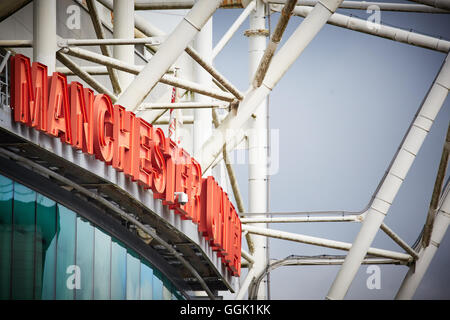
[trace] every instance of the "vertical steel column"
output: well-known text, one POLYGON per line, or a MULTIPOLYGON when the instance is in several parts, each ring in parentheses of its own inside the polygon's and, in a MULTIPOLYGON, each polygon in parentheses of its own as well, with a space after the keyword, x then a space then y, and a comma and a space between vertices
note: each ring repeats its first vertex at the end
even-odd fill
POLYGON ((48 68, 48 73, 51 74, 55 71, 56 65, 57 36, 56 33, 56 0, 35 0, 33 3, 33 60, 45 64, 48 68))
MULTIPOLYGON (((134 1, 114 0, 113 9, 114 17, 113 34, 114 38, 130 39, 134 39, 134 1)), ((134 65, 134 45, 117 45, 113 47, 113 57, 124 62, 134 65)), ((117 74, 122 91, 126 89, 134 79, 134 75, 123 71, 118 71, 117 74)))
POLYGON ((389 169, 387 174, 382 181, 379 189, 368 211, 362 226, 336 278, 331 287, 327 296, 328 299, 343 299, 345 296, 370 246, 406 176, 432 125, 448 94, 450 86, 450 56, 447 56, 441 69, 431 87, 426 97, 414 119, 389 169))
MULTIPOLYGON (((198 160, 201 155, 199 153, 204 142, 212 134, 212 114, 210 109, 194 109, 193 142, 193 154, 198 160)), ((203 58, 207 63, 212 64, 212 16, 197 35, 194 41, 194 48, 203 58)), ((212 81, 211 75, 201 66, 197 63, 194 64, 194 74, 196 82, 201 85, 207 87, 211 87, 212 81)), ((197 102, 208 103, 212 102, 212 98, 195 93, 194 100, 197 102)))
MULTIPOLYGON (((249 119, 248 143, 249 143, 249 166, 248 189, 249 205, 248 212, 254 212, 263 213, 268 211, 267 204, 268 191, 267 184, 267 150, 268 146, 267 135, 267 97, 265 97, 254 112, 254 116, 249 119)), ((265 52, 267 36, 265 18, 265 6, 264 2, 260 0, 256 0, 255 10, 250 15, 250 30, 248 31, 249 41, 249 84, 251 85, 255 73, 265 52)), ((260 274, 266 267, 268 261, 267 246, 267 237, 259 236, 252 236, 254 247, 254 252, 255 262, 252 268, 256 274, 260 274)), ((257 300, 263 300, 267 299, 267 276, 262 281, 256 296, 257 300)), ((263 227, 267 227, 266 223, 263 227)))
POLYGON ((419 257, 415 264, 411 266, 403 281, 395 299, 404 300, 412 299, 432 260, 447 230, 450 223, 450 196, 447 195, 444 203, 441 209, 438 213, 435 219, 430 241, 430 245, 425 248, 422 248, 419 253, 419 257))

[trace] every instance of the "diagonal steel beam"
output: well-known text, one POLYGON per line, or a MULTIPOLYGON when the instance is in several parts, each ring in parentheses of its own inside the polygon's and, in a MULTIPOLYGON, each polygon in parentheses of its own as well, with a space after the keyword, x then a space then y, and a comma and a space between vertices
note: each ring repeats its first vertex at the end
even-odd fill
POLYGON ((213 51, 212 56, 212 60, 213 60, 229 41, 244 21, 254 9, 256 5, 256 1, 251 1, 232 25, 228 30, 222 37, 214 48, 213 51))
MULTIPOLYGON (((223 157, 231 185, 232 189, 236 202, 239 213, 244 213, 245 211, 244 203, 242 197, 237 180, 233 167, 229 158, 225 144, 223 148, 223 157)), ((254 242, 251 235, 248 232, 245 236, 250 253, 254 254, 254 242)), ((212 113, 212 117, 215 128, 220 125, 220 121, 217 113, 213 108, 212 113)))

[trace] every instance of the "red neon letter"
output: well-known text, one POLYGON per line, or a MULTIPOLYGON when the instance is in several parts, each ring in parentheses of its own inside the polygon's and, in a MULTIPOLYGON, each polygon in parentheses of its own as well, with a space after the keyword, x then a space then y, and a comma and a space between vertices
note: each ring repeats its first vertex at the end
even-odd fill
POLYGON ((112 104, 110 98, 104 94, 100 94, 95 97, 94 102, 94 151, 96 158, 97 158, 103 161, 107 164, 111 164, 113 155, 113 143, 114 145, 113 133, 114 117, 112 104))

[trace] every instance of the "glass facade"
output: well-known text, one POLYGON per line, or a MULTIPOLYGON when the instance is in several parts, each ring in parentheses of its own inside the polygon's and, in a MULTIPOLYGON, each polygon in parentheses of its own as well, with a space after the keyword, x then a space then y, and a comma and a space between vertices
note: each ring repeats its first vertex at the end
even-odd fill
POLYGON ((0 299, 77 299, 84 300, 99 299, 103 300, 110 299, 118 300, 131 299, 154 300, 169 299, 182 299, 181 295, 166 277, 138 254, 119 241, 66 207, 19 183, 0 175, 0 299))

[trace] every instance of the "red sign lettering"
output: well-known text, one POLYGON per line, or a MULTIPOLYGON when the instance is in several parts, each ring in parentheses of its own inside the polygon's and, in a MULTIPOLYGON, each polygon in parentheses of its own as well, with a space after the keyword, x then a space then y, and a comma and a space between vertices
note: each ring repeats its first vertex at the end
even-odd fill
POLYGON ((156 128, 120 105, 112 105, 110 98, 104 94, 94 95, 93 91, 74 81, 69 86, 65 76, 55 72, 51 77, 47 77, 47 66, 34 62, 31 68, 29 58, 22 55, 16 55, 11 58, 11 105, 15 121, 37 129, 55 137, 79 150, 92 155, 126 175, 145 189, 152 189, 154 198, 159 199, 183 220, 190 220, 197 225, 199 233, 209 242, 213 250, 234 276, 240 276, 241 242, 241 224, 236 211, 228 196, 211 176, 202 179, 202 171, 199 163, 173 141, 166 137, 160 128, 156 128), (186 193, 189 202, 183 204, 179 203, 175 193, 186 193))

